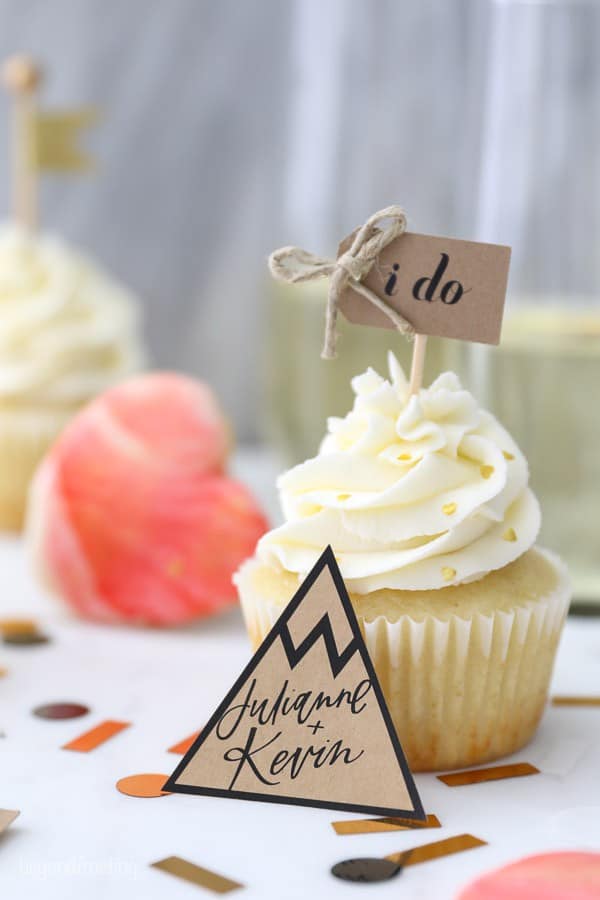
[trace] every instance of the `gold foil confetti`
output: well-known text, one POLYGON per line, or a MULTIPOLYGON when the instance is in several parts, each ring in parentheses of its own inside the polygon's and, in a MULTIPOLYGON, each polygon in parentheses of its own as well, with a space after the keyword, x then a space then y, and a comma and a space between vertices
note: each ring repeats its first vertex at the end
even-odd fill
POLYGON ((511 461, 515 459, 514 455, 507 451, 503 451, 503 455, 506 460, 511 461))
POLYGON ((3 636, 22 635, 32 635, 37 633, 38 629, 36 622, 34 620, 22 618, 7 618, 5 619, 0 619, 0 632, 3 636))
POLYGON ((438 779, 451 787, 475 784, 491 781, 537 774, 541 771, 529 763, 514 763, 516 764, 503 765, 480 769, 461 771, 437 776, 438 779))
POLYGON ((553 697, 552 698, 551 703, 555 706, 596 707, 596 706, 600 707, 600 696, 574 696, 558 695, 553 697))
POLYGON ((243 887, 241 883, 237 882, 197 865, 177 856, 171 856, 150 865, 155 868, 218 894, 224 894, 243 887))
POLYGON ((458 505, 454 502, 450 502, 443 505, 442 510, 445 515, 451 515, 455 513, 458 505))
POLYGON ((395 817, 375 818, 344 821, 336 821, 331 823, 336 834, 341 835, 364 834, 369 833, 442 827, 436 815, 428 815, 426 822, 419 822, 412 820, 395 817))
POLYGON ((384 858, 403 867, 423 863, 449 855, 486 845, 487 842, 468 834, 462 834, 442 840, 417 847, 410 850, 388 855, 384 858))
POLYGON ((481 476, 485 479, 489 479, 493 475, 495 470, 493 466, 489 465, 480 465, 480 472, 481 476))
POLYGON ((503 540, 510 542, 514 542, 517 541, 517 535, 514 528, 509 528, 504 532, 502 536, 503 540))
POLYGON ((445 566, 446 567, 442 567, 442 575, 445 581, 450 581, 455 578, 457 573, 454 568, 445 566))

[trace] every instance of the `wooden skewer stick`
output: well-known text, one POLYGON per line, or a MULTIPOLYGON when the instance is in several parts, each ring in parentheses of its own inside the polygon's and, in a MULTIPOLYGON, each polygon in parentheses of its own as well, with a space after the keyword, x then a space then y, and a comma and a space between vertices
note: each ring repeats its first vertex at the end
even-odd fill
POLYGON ((418 393, 422 386, 424 365, 427 340, 427 335, 423 334, 417 333, 414 340, 409 389, 409 394, 412 395, 418 393))
POLYGON ((41 70, 28 56, 14 56, 7 60, 2 69, 2 81, 12 95, 13 100, 12 123, 12 193, 13 211, 17 222, 31 231, 37 227, 38 217, 38 199, 37 166, 35 158, 35 125, 37 101, 37 89, 41 80, 41 70))

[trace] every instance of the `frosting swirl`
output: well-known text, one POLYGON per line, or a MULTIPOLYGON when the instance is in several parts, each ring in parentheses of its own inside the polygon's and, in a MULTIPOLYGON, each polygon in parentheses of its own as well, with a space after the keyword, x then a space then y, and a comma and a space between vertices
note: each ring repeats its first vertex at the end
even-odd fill
POLYGON ((31 235, 17 227, 7 225, 0 228, 0 406, 5 407, 25 402, 35 405, 66 407, 76 406, 141 366, 142 356, 137 336, 137 308, 132 296, 89 262, 55 238, 31 235))
POLYGON ((331 543, 349 591, 362 594, 381 589, 419 590, 434 589, 477 579, 515 560, 534 543, 540 526, 539 504, 528 486, 528 463, 511 437, 490 413, 479 409, 473 396, 462 387, 456 374, 446 372, 417 394, 409 397, 408 383, 394 355, 389 356, 390 381, 370 369, 352 380, 355 402, 347 417, 329 419, 327 434, 316 457, 297 466, 281 476, 278 483, 286 523, 265 535, 257 545, 260 558, 304 577, 326 545, 331 543))

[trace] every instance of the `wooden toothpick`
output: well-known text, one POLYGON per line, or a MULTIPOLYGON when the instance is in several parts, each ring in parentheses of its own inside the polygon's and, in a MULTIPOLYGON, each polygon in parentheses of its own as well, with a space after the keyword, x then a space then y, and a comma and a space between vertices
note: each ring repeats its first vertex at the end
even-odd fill
POLYGON ((36 228, 38 220, 38 197, 37 168, 35 156, 35 126, 37 99, 37 89, 41 80, 41 71, 31 58, 24 56, 14 56, 7 60, 2 69, 2 81, 11 94, 13 99, 12 122, 12 193, 13 211, 16 221, 24 227, 31 230, 36 228))
POLYGON ((417 333, 414 340, 409 389, 409 394, 412 395, 418 393, 422 386, 424 365, 427 340, 427 335, 419 333, 417 333))

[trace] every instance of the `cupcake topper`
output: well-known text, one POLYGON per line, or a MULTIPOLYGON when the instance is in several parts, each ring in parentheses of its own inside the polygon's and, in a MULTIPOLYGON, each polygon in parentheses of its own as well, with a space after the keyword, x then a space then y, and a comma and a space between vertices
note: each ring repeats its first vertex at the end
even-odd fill
POLYGON ((60 172, 87 171, 92 167, 92 159, 77 146, 79 131, 96 120, 98 114, 90 108, 86 108, 46 113, 39 112, 37 106, 37 92, 42 80, 42 72, 39 66, 27 56, 15 56, 7 60, 3 66, 2 77, 5 86, 13 97, 12 149, 13 183, 13 205, 15 218, 25 228, 34 229, 38 222, 38 171, 60 172))
POLYGON ((253 657, 165 785, 165 791, 339 809, 388 816, 401 816, 411 823, 425 823, 426 817, 413 779, 403 753, 331 547, 327 547, 253 657))
POLYGON ((268 261, 274 279, 295 283, 329 277, 329 285, 323 359, 335 358, 337 312, 339 308, 348 320, 357 324, 397 329, 400 333, 415 338, 409 392, 416 393, 421 388, 427 334, 495 344, 499 343, 510 256, 510 247, 409 233, 405 214, 401 207, 392 205, 372 215, 363 226, 341 241, 336 260, 319 257, 297 247, 284 247, 273 252, 268 261), (389 224, 379 227, 386 219, 389 224))

